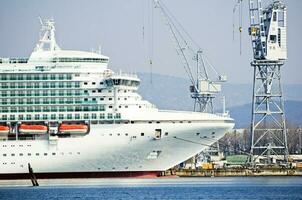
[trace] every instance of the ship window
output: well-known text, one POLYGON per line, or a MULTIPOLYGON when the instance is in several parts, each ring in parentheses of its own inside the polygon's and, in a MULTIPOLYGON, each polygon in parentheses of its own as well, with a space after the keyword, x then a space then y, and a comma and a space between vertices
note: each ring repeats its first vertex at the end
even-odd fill
POLYGON ((8 154, 3 154, 4 157, 8 156, 6 155, 8 154))
POLYGON ((39 156, 39 153, 36 153, 36 156, 39 156))
POLYGON ((125 136, 128 136, 128 133, 125 133, 125 136))
POLYGON ((103 99, 105 98, 100 98, 101 101, 105 100, 103 99))
POLYGON ((55 114, 51 114, 51 119, 54 119, 52 120, 56 119, 56 115, 55 114))
POLYGON ((31 153, 26 154, 29 156, 31 156, 31 153))
POLYGON ((196 133, 196 135, 200 135, 200 133, 196 133))
POLYGON ((88 93, 88 91, 86 90, 84 90, 84 93, 88 93))
POLYGON ((44 153, 44 156, 47 156, 47 153, 44 153))
POLYGON ((109 107, 110 108, 112 108, 111 104, 109 107))
POLYGON ((56 155, 56 153, 52 153, 52 155, 56 155))
POLYGON ((100 85, 103 85, 103 82, 100 82, 100 85))
POLYGON ((92 98, 92 101, 96 101, 96 98, 92 98))
POLYGON ((168 136, 168 132, 165 132, 165 136, 168 136))
POLYGON ((93 82, 92 81, 92 85, 95 85, 97 83, 93 82))
POLYGON ((11 156, 15 156, 15 154, 11 154, 11 156))
POLYGON ((127 98, 124 98, 124 100, 127 100, 127 98))
POLYGON ((97 91, 93 90, 92 89, 92 93, 95 93, 97 91))
POLYGON ((84 85, 87 85, 89 83, 85 82, 84 81, 84 85))
POLYGON ((141 136, 144 136, 144 133, 141 133, 141 136))
POLYGON ((88 101, 88 98, 84 98, 84 101, 88 101))
POLYGON ((23 156, 23 153, 20 153, 19 156, 23 156))
POLYGON ((128 108, 127 104, 125 107, 126 108, 128 108))
POLYGON ((112 98, 109 98, 109 100, 112 100, 112 98))
POLYGON ((98 93, 101 93, 103 91, 100 89, 98 89, 98 93))
POLYGON ((275 12, 273 12, 273 20, 274 22, 277 21, 277 13, 275 12))

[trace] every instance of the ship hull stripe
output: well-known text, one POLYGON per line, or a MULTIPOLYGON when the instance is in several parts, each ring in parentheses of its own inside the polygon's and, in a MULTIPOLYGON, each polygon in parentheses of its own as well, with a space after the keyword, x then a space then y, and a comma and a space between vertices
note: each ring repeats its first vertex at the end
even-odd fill
MULTIPOLYGON (((39 179, 52 179, 73 178, 155 178, 160 176, 162 172, 156 171, 119 171, 115 172, 68 172, 46 173, 35 173, 36 178, 39 179)), ((0 180, 9 180, 26 179, 30 179, 30 174, 28 173, 12 173, 8 174, 0 174, 0 180)))

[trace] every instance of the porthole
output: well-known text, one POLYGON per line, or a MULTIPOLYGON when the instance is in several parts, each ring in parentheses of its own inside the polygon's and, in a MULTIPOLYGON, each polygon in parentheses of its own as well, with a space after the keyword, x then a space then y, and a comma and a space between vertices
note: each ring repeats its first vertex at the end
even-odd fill
POLYGON ((141 136, 144 136, 144 133, 141 133, 141 136))

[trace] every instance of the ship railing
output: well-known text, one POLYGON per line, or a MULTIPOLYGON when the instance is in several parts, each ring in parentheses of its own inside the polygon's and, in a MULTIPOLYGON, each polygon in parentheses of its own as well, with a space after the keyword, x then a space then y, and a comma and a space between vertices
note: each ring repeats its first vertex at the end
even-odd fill
POLYGON ((127 73, 119 71, 120 72, 113 73, 112 76, 127 77, 136 78, 137 80, 138 76, 136 73, 127 73))
POLYGON ((28 62, 28 58, 0 58, 0 65, 1 63, 10 64, 15 64, 26 63, 28 62))

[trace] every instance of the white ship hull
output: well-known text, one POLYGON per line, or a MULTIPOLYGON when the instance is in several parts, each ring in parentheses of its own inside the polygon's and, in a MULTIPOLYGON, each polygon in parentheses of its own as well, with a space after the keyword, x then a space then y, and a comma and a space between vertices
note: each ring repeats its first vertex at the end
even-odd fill
POLYGON ((228 131, 233 128, 234 123, 228 123, 216 121, 211 122, 203 121, 198 122, 186 123, 175 123, 169 122, 160 124, 162 131, 162 135, 160 139, 156 139, 153 131, 160 126, 157 123, 147 124, 101 124, 91 125, 90 132, 85 137, 65 138, 50 138, 49 140, 17 141, 4 141, 0 143, 1 161, 6 163, 0 163, 0 177, 4 178, 13 177, 17 178, 19 174, 28 174, 28 162, 36 174, 46 174, 52 178, 51 174, 57 174, 58 178, 66 173, 76 173, 117 172, 116 177, 122 172, 159 172, 164 171, 182 162, 195 155, 213 143, 224 135, 228 131), (6 154, 5 158, 2 154, 6 154))

